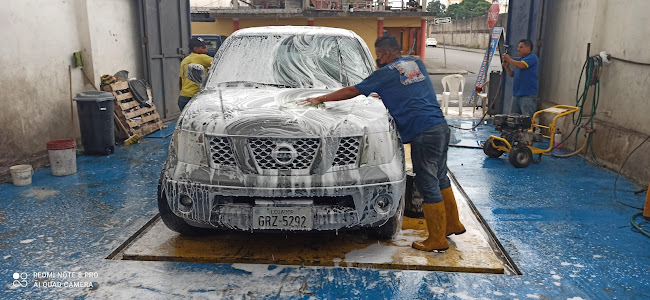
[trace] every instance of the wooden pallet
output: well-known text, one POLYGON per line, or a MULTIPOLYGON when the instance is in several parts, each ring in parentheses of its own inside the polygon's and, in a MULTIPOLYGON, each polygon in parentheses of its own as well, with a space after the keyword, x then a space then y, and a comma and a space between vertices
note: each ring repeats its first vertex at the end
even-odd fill
MULTIPOLYGON (((107 91, 112 92, 115 97, 114 105, 115 121, 119 123, 116 127, 116 132, 120 138, 124 139, 137 134, 142 137, 163 128, 163 124, 153 102, 151 107, 141 107, 139 103, 134 99, 127 82, 117 82, 106 87, 107 91)), ((151 99, 151 93, 149 89, 147 93, 150 101, 151 99)))

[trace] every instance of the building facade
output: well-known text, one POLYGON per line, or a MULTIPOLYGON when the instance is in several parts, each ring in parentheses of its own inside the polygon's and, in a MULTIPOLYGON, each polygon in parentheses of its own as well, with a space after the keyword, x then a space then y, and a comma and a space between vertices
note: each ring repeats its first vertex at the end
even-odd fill
POLYGON ((393 7, 392 2, 351 0, 254 0, 243 6, 241 2, 232 1, 223 7, 199 7, 192 5, 192 34, 215 34, 228 36, 237 29, 262 26, 282 26, 286 25, 301 26, 320 26, 341 28, 351 30, 358 34, 372 50, 376 39, 386 33, 396 36, 401 45, 403 54, 424 57, 427 22, 434 15, 423 10, 420 2, 411 2, 411 7, 393 7))

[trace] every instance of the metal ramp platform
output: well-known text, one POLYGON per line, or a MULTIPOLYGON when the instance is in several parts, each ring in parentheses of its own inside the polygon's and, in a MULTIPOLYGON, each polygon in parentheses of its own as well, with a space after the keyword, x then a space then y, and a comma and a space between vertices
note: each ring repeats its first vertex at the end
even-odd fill
POLYGON ((158 216, 153 219, 112 254, 109 259, 186 262, 209 263, 238 263, 313 266, 372 268, 381 269, 392 269, 505 274, 512 273, 500 251, 496 248, 490 233, 477 217, 455 182, 453 186, 459 207, 460 217, 467 230, 463 235, 452 235, 449 239, 450 248, 443 253, 424 252, 411 248, 411 242, 425 239, 427 235, 425 220, 404 217, 402 231, 392 241, 379 241, 367 238, 360 230, 332 232, 284 233, 217 232, 213 235, 201 237, 185 237, 167 229, 158 216))

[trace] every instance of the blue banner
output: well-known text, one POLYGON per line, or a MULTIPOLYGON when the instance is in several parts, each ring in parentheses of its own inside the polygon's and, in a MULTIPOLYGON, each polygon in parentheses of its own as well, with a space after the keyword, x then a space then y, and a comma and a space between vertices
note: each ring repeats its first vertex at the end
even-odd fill
POLYGON ((501 37, 503 33, 504 28, 500 27, 494 27, 491 34, 491 39, 489 47, 486 50, 482 64, 480 69, 478 73, 477 79, 470 99, 474 99, 477 88, 481 87, 485 82, 491 61, 498 46, 501 37))

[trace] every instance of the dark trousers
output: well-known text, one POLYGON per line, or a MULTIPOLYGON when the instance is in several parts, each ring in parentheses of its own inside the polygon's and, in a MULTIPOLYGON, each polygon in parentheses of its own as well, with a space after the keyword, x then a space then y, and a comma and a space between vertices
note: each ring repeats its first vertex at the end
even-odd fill
POLYGON ((181 112, 182 112, 184 108, 191 99, 191 97, 179 96, 178 101, 178 105, 181 112))
POLYGON ((429 129, 421 133, 411 140, 411 155, 415 177, 415 185, 423 198, 423 202, 429 204, 438 203, 443 201, 442 196, 440 191, 451 186, 450 181, 447 175, 447 158, 448 146, 450 138, 450 130, 445 122, 429 129))

